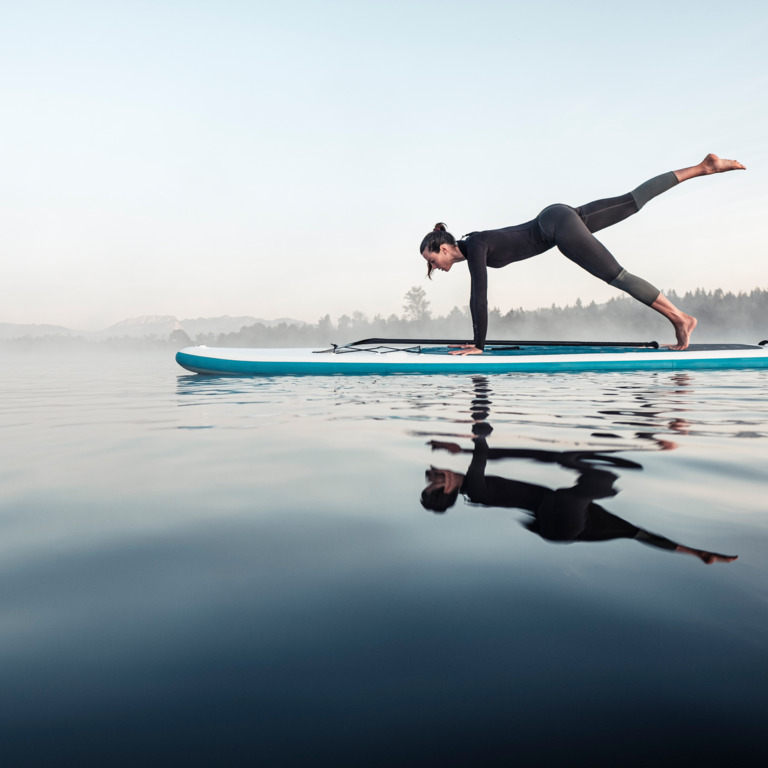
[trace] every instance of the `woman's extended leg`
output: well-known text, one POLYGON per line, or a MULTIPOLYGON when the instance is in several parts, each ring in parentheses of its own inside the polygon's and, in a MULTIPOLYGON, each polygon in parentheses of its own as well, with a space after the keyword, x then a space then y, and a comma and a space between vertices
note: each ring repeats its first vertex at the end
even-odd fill
POLYGON ((593 233, 618 223, 636 213, 650 200, 675 186, 680 182, 674 172, 668 172, 648 180, 630 192, 620 196, 592 201, 575 209, 577 213, 589 231, 593 233))
POLYGON ((681 182, 695 177, 745 168, 741 163, 733 160, 722 159, 713 154, 709 154, 697 165, 659 175, 643 183, 629 193, 620 196, 594 201, 581 206, 576 209, 590 232, 595 232, 622 221, 639 210, 650 200, 675 186, 681 182))

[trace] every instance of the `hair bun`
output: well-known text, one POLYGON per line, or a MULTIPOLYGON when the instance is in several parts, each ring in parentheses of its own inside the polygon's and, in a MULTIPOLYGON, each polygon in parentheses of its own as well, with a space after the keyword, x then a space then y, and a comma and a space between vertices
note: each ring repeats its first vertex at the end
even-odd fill
POLYGON ((433 231, 447 231, 447 228, 445 224, 441 222, 439 222, 435 224, 433 231))

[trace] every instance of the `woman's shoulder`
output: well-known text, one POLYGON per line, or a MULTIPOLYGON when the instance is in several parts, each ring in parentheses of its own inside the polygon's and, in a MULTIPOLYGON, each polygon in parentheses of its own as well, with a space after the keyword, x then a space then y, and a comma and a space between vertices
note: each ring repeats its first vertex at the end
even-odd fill
POLYGON ((495 236, 495 230, 484 230, 471 232, 463 236, 458 242, 460 249, 463 245, 467 253, 474 252, 484 252, 493 244, 495 236))

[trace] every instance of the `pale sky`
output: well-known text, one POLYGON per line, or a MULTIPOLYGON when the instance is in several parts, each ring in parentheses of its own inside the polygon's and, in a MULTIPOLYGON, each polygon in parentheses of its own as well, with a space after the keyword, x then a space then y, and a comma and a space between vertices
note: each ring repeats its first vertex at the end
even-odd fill
MULTIPOLYGON (((649 204, 641 213, 600 236, 624 267, 666 290, 768 288, 765 211, 768 207, 768 4, 763 0, 646 0, 636 3, 595 0, 492 1, 228 0, 0 0, 0 248, 0 322, 51 323, 93 330, 139 315, 291 317, 312 322, 327 313, 401 314, 405 291, 421 284, 439 314, 467 303, 470 282, 464 264, 428 282, 417 245, 438 219, 456 234, 526 222, 551 202, 579 203, 628 191, 650 176, 697 162, 709 151, 741 160, 749 170, 689 181, 649 204)), ((502 310, 608 300, 618 293, 553 252, 490 273, 490 304, 502 310)))

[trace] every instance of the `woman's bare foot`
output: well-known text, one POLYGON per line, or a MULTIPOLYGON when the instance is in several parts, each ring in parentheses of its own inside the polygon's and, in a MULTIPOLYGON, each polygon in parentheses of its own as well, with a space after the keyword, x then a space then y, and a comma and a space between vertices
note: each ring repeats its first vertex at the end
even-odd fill
POLYGON ((717 173, 740 169, 747 169, 744 165, 737 161, 728 159, 720 159, 717 155, 709 153, 700 164, 705 174, 717 173))
POLYGON ((651 306, 651 308, 663 315, 672 323, 675 330, 677 345, 668 345, 671 350, 683 350, 687 348, 689 344, 691 335, 697 324, 697 319, 684 313, 669 301, 663 294, 660 294, 651 306))
POLYGON ((689 345, 690 337, 698 322, 695 317, 684 314, 682 314, 682 318, 678 321, 672 321, 675 329, 677 345, 669 345, 669 349, 674 350, 685 350, 689 345))
POLYGON ((679 182, 700 176, 729 171, 733 170, 746 169, 744 165, 737 161, 728 159, 723 159, 714 154, 710 153, 697 165, 674 171, 679 182))

